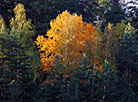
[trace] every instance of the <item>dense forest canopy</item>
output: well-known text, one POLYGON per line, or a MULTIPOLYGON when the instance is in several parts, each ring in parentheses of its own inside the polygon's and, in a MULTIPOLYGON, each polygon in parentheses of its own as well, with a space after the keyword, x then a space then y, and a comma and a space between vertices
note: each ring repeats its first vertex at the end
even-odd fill
POLYGON ((124 0, 0 0, 0 102, 138 102, 138 7, 137 0, 126 1, 124 0))

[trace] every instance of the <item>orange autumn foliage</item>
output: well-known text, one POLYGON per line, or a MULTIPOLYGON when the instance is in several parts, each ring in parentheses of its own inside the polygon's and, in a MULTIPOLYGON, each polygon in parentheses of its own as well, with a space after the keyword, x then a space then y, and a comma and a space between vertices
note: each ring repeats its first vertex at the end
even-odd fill
POLYGON ((65 70, 60 70, 61 72, 66 71, 71 71, 75 69, 77 65, 79 65, 82 59, 82 56, 87 56, 88 60, 92 63, 93 63, 92 55, 91 57, 90 54, 93 54, 96 46, 96 39, 99 39, 95 36, 97 36, 96 28, 91 24, 87 24, 87 23, 82 21, 82 16, 79 16, 76 14, 71 15, 68 11, 64 11, 62 14, 58 15, 56 19, 51 21, 50 23, 51 29, 47 31, 46 35, 44 36, 39 35, 36 40, 35 43, 36 43, 38 48, 39 48, 40 56, 43 67, 42 70, 48 72, 52 72, 51 66, 54 66, 56 61, 56 56, 59 56, 59 58, 61 62, 66 68, 65 70))

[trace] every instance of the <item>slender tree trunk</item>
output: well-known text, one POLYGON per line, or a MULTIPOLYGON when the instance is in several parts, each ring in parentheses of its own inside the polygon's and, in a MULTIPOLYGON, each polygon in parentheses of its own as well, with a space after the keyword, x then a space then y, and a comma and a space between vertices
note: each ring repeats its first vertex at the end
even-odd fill
POLYGON ((126 65, 126 70, 125 71, 126 77, 128 81, 129 86, 131 87, 131 73, 130 75, 131 71, 131 69, 130 71, 126 65))

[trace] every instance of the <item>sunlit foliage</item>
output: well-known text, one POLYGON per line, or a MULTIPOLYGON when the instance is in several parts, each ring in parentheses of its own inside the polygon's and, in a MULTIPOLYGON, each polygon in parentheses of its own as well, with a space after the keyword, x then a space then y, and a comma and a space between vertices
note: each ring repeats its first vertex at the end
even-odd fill
POLYGON ((91 24, 87 24, 87 23, 82 21, 82 16, 79 16, 76 14, 71 15, 68 11, 64 11, 62 14, 58 15, 56 19, 51 21, 50 23, 51 27, 51 29, 46 32, 48 33, 44 36, 40 36, 40 34, 37 38, 36 43, 38 46, 42 64, 43 62, 43 71, 51 71, 51 66, 53 66, 54 65, 55 57, 58 56, 60 57, 62 64, 66 66, 66 69, 64 70, 72 70, 74 69, 70 69, 70 66, 74 67, 77 65, 79 65, 81 60, 82 60, 81 56, 87 56, 87 57, 91 63, 93 62, 92 57, 92 55, 96 46, 96 42, 95 41, 98 37, 97 38, 96 28, 91 24))

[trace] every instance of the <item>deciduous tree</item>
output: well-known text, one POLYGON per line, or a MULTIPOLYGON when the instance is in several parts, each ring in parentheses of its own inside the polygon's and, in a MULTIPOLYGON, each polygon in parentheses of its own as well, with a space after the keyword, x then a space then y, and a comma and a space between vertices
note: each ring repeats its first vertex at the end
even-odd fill
POLYGON ((93 62, 92 58, 94 50, 96 46, 95 40, 99 39, 96 36, 96 28, 91 24, 87 24, 87 23, 82 21, 82 16, 79 16, 76 14, 71 15, 68 11, 64 11, 62 14, 58 15, 56 19, 51 21, 50 23, 51 27, 51 29, 46 32, 48 33, 44 36, 41 36, 39 35, 36 40, 36 44, 37 44, 39 49, 42 65, 43 63, 43 71, 52 71, 50 67, 51 67, 53 64, 54 66, 55 56, 59 56, 61 58, 61 62, 66 66, 66 70, 73 70, 68 66, 72 66, 73 69, 75 66, 80 64, 80 60, 82 60, 81 56, 84 55, 84 56, 89 56, 87 57, 92 64, 93 62))

